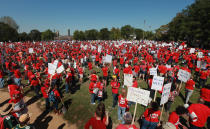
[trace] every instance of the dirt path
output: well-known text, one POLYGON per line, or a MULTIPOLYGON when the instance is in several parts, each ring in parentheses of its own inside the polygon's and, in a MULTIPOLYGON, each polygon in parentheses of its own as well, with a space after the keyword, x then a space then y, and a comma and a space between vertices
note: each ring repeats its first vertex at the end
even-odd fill
MULTIPOLYGON (((77 129, 76 125, 70 125, 67 121, 62 118, 62 115, 57 115, 53 113, 48 113, 40 110, 37 103, 39 102, 37 101, 28 106, 29 113, 31 113, 32 114, 30 122, 35 124, 34 125, 39 129, 77 129)), ((6 92, 0 89, 0 105, 4 102, 10 98, 8 92, 6 92)), ((32 98, 28 97, 24 97, 24 101, 26 102, 30 100, 32 98)))

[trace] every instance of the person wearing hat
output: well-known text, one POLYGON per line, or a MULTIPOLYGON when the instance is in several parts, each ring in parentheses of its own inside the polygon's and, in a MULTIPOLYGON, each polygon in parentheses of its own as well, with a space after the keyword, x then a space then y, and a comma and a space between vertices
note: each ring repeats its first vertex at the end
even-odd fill
POLYGON ((125 112, 123 116, 124 124, 120 124, 115 128, 118 129, 139 129, 133 124, 132 123, 132 116, 130 112, 125 112))
POLYGON ((18 124, 13 128, 16 129, 35 129, 34 126, 33 126, 29 124, 30 120, 30 115, 28 114, 22 114, 19 119, 19 124, 18 124))
POLYGON ((14 127, 17 123, 16 118, 12 115, 13 111, 14 104, 10 104, 9 103, 5 104, 2 108, 1 106, 0 113, 0 129, 8 129, 6 128, 10 129, 14 127))

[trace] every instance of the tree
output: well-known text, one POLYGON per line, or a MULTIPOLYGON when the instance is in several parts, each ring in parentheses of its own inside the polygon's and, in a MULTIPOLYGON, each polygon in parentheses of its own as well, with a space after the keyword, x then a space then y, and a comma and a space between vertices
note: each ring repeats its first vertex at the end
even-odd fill
POLYGON ((124 25, 126 26, 121 27, 121 34, 124 39, 130 39, 132 34, 133 36, 134 34, 134 28, 129 25, 124 25))
POLYGON ((18 30, 19 27, 13 18, 9 16, 4 16, 0 18, 0 22, 7 24, 11 27, 15 29, 16 30, 18 30))
POLYGON ((45 41, 49 40, 53 40, 55 35, 52 31, 48 29, 48 30, 45 31, 41 33, 41 39, 43 40, 47 40, 45 41))
POLYGON ((79 30, 75 30, 73 34, 73 39, 76 40, 80 40, 80 34, 79 30))
POLYGON ((0 21, 0 41, 17 41, 18 37, 18 34, 16 30, 8 25, 9 24, 1 23, 0 21))
POLYGON ((98 31, 94 29, 90 29, 92 30, 87 30, 85 31, 85 35, 87 40, 97 40, 98 38, 98 31))
POLYGON ((135 29, 135 33, 137 41, 138 40, 143 39, 143 30, 141 29, 135 29))
POLYGON ((118 40, 122 38, 120 29, 119 28, 115 28, 113 27, 110 32, 110 39, 113 40, 118 40))
POLYGON ((165 24, 167 25, 163 25, 159 28, 155 30, 155 36, 156 40, 163 41, 161 40, 165 41, 169 40, 168 35, 167 36, 169 29, 169 24, 165 24))
POLYGON ((33 30, 31 30, 29 34, 30 39, 36 41, 41 41, 41 32, 35 29, 33 30))
POLYGON ((102 28, 99 33, 99 36, 101 40, 109 40, 110 38, 110 30, 109 32, 108 28, 102 28))
POLYGON ((19 33, 18 40, 21 41, 26 41, 30 40, 30 38, 26 32, 21 32, 23 33, 19 33))

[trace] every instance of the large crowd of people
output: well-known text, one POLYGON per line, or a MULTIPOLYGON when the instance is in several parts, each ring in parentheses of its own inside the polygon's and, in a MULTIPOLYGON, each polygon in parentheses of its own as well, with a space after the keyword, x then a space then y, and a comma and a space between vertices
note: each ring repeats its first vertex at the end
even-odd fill
MULTIPOLYGON (((151 94, 151 99, 153 100, 155 91, 151 89, 153 77, 150 73, 150 68, 156 68, 158 76, 164 77, 164 84, 172 83, 168 101, 165 105, 165 110, 168 114, 171 110, 171 106, 174 102, 177 96, 181 95, 181 91, 185 89, 184 105, 177 106, 175 111, 170 112, 167 123, 162 123, 160 119, 161 113, 158 101, 152 101, 142 115, 138 116, 141 120, 140 129, 153 129, 157 128, 170 129, 180 128, 185 129, 201 129, 205 127, 209 128, 210 104, 210 84, 207 83, 210 73, 210 51, 198 48, 189 48, 185 42, 176 43, 178 42, 159 42, 146 40, 138 41, 101 41, 95 40, 93 41, 64 41, 20 42, 0 42, 0 88, 7 87, 10 97, 9 103, 0 107, 0 129, 32 129, 35 127, 29 124, 30 118, 30 114, 24 101, 24 88, 29 87, 35 94, 38 99, 42 97, 45 99, 46 110, 61 114, 58 104, 63 101, 63 94, 60 88, 64 84, 66 94, 71 92, 71 87, 75 85, 77 79, 82 84, 85 74, 89 79, 90 106, 98 103, 94 116, 85 124, 84 128, 101 129, 109 128, 109 114, 105 108, 104 102, 108 86, 111 86, 111 90, 113 99, 112 106, 113 110, 117 105, 118 111, 116 114, 119 122, 118 123, 117 129, 136 129, 137 127, 132 121, 133 119, 129 109, 135 103, 127 99, 127 88, 124 84, 123 74, 129 74, 133 76, 133 80, 132 87, 137 88, 143 88, 138 84, 144 81, 148 84, 148 89, 151 94), (181 69, 188 72, 191 76, 184 84, 178 77, 178 71, 181 69), (191 100, 195 87, 200 94, 199 100, 193 104, 191 100), (180 120, 181 115, 185 117, 190 124, 184 125, 180 120), (103 72, 102 76, 95 70, 103 72), (26 79, 27 84, 21 82, 26 79), (84 72, 89 71, 89 76, 84 72)), ((160 94, 164 91, 158 91, 160 94)))

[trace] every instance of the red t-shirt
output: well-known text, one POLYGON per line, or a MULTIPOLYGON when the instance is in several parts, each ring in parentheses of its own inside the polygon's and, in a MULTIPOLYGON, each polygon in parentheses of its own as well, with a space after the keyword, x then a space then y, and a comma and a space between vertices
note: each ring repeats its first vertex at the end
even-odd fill
POLYGON ((118 76, 119 76, 120 72, 121 71, 117 68, 114 69, 114 74, 118 76))
POLYGON ((97 81, 97 75, 93 74, 90 76, 90 80, 93 81, 97 81))
POLYGON ((38 86, 39 85, 39 81, 36 79, 37 80, 32 80, 31 83, 32 86, 38 86))
POLYGON ((41 86, 41 91, 42 93, 44 98, 48 98, 48 87, 44 87, 46 86, 42 87, 41 86))
POLYGON ((16 78, 21 78, 21 74, 19 70, 17 68, 14 72, 15 79, 16 78))
POLYGON ((108 76, 108 68, 107 67, 103 67, 102 69, 103 73, 103 76, 106 77, 108 76))
POLYGON ((137 65, 134 66, 134 70, 137 74, 140 70, 140 67, 137 65))
POLYGON ((116 129, 139 129, 134 125, 127 125, 121 124, 117 126, 116 129))
POLYGON ((203 71, 201 71, 200 74, 201 74, 200 77, 202 79, 207 79, 208 73, 203 71))
POLYGON ((188 110, 190 114, 190 122, 191 124, 196 126, 199 127, 204 127, 208 117, 210 117, 210 109, 206 106, 202 104, 191 104, 188 108, 188 110))
POLYGON ((1 70, 0 71, 0 78, 3 78, 3 74, 1 70))
POLYGON ((112 81, 111 83, 112 89, 112 93, 117 94, 118 94, 119 86, 120 88, 120 83, 115 81, 112 81))
POLYGON ((194 90, 195 82, 191 79, 187 81, 185 87, 185 88, 190 90, 194 90))
POLYGON ((169 116, 168 122, 171 122, 176 128, 177 129, 178 129, 179 121, 179 117, 176 112, 172 112, 169 116))
POLYGON ((85 125, 85 129, 90 129, 88 128, 92 127, 92 129, 106 129, 106 126, 102 120, 97 120, 95 119, 97 118, 94 117, 90 118, 90 119, 85 125))
POLYGON ((133 80, 133 84, 132 87, 137 88, 138 88, 138 83, 136 79, 134 82, 133 80))
POLYGON ((154 111, 150 108, 146 109, 146 111, 144 113, 145 120, 149 121, 150 122, 158 122, 159 121, 158 117, 159 117, 161 113, 160 110, 156 111, 154 111))
POLYGON ((20 87, 14 84, 10 85, 8 85, 8 90, 10 94, 11 97, 12 95, 12 94, 15 90, 19 90, 20 88, 20 87))
POLYGON ((93 82, 90 82, 89 87, 89 93, 92 93, 90 94, 95 93, 93 92, 94 88, 97 88, 97 84, 93 82))
POLYGON ((127 99, 122 97, 122 95, 119 95, 118 98, 118 104, 121 108, 122 107, 126 108, 128 103, 127 99))
POLYGON ((200 93, 200 97, 204 100, 208 102, 210 102, 210 89, 204 88, 202 88, 200 93))

